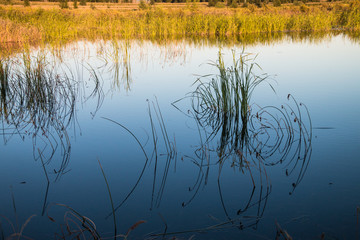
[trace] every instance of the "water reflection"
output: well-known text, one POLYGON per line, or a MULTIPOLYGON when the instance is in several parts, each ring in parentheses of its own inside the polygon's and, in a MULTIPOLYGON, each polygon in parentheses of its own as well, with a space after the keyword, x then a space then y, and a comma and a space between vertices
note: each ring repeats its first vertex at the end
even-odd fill
MULTIPOLYGON (((182 203, 182 207, 188 207, 208 183, 211 169, 218 168, 217 183, 218 192, 227 221, 216 225, 199 229, 187 230, 183 232, 201 232, 232 227, 243 229, 251 227, 256 229, 257 225, 264 213, 271 190, 271 182, 267 172, 267 167, 282 164, 286 165, 286 176, 296 175, 295 180, 292 184, 291 194, 302 180, 310 160, 311 152, 312 127, 309 113, 305 105, 297 102, 295 98, 289 94, 287 98, 288 102, 280 107, 272 106, 261 107, 252 102, 252 94, 259 85, 267 82, 267 74, 258 75, 255 69, 259 65, 247 54, 243 53, 238 56, 234 53, 234 59, 233 66, 226 67, 220 52, 219 58, 214 64, 220 71, 209 82, 206 77, 197 81, 198 87, 189 96, 174 103, 175 108, 178 102, 187 99, 191 100, 191 110, 186 114, 195 121, 197 128, 195 133, 199 135, 200 145, 195 150, 193 155, 186 155, 182 158, 193 163, 198 172, 193 185, 189 187, 189 192, 193 194, 188 200, 182 203), (242 206, 235 211, 227 206, 222 189, 222 172, 226 165, 251 178, 252 186, 248 199, 242 206), (255 214, 250 218, 245 213, 255 210, 255 214)), ((140 174, 131 190, 108 217, 121 208, 134 192, 142 179, 145 171, 153 163, 153 180, 151 196, 151 210, 159 207, 163 196, 169 172, 170 165, 175 165, 177 156, 176 139, 171 141, 157 100, 148 103, 148 116, 150 123, 150 152, 146 152, 145 147, 133 133, 125 126, 111 119, 106 119, 118 125, 129 133, 136 141, 145 156, 145 162, 140 174), (161 180, 157 182, 160 166, 163 166, 163 170, 161 180), (165 159, 165 163, 158 163, 160 155, 165 159), (164 153, 159 155, 159 151, 164 153)), ((154 234, 154 236, 166 236, 174 233, 154 234)))
MULTIPOLYGON (((285 164, 286 169, 285 176, 296 175, 296 179, 292 184, 291 194, 302 180, 310 160, 312 150, 311 146, 312 130, 310 115, 305 105, 297 102, 293 96, 289 94, 287 98, 288 102, 280 107, 272 106, 260 107, 251 101, 252 94, 258 85, 266 83, 268 76, 264 74, 259 75, 255 68, 259 67, 250 54, 242 53, 238 56, 233 51, 233 65, 229 67, 225 66, 221 51, 217 61, 213 63, 220 72, 209 79, 207 75, 197 80, 198 85, 195 91, 188 95, 192 104, 192 109, 187 115, 196 121, 200 138, 200 145, 193 157, 187 156, 199 169, 194 185, 188 188, 194 194, 187 202, 183 202, 183 207, 189 205, 199 193, 199 189, 207 185, 210 168, 218 167, 218 177, 217 181, 218 191, 223 209, 228 221, 221 224, 221 228, 231 225, 242 229, 248 227, 256 227, 264 212, 268 197, 271 192, 271 182, 267 174, 267 167, 279 164, 285 164), (223 197, 221 181, 222 171, 226 164, 244 174, 249 174, 253 187, 248 203, 234 214, 230 214, 223 197), (241 217, 251 208, 257 208, 256 214, 251 220, 241 217), (258 199, 253 198, 257 187, 258 193, 258 199)), ((203 228, 195 231, 204 231, 203 228)))
POLYGON ((70 142, 66 129, 73 123, 75 96, 75 90, 71 81, 67 76, 61 77, 53 72, 54 69, 48 69, 45 60, 42 56, 32 59, 28 54, 24 54, 21 62, 17 62, 20 60, 4 61, 0 61, 1 75, 1 103, 2 133, 4 141, 6 144, 12 136, 17 135, 25 139, 25 135, 31 137, 33 141, 34 155, 35 160, 41 160, 42 164, 48 164, 53 157, 57 149, 60 148, 62 159, 60 166, 53 171, 59 176, 64 173, 69 159, 71 149, 70 142))
POLYGON ((103 51, 101 51, 100 56, 103 60, 105 64, 104 65, 112 75, 113 81, 112 85, 113 89, 120 89, 122 86, 126 91, 130 91, 131 89, 132 78, 130 53, 131 45, 129 41, 125 41, 121 42, 119 41, 113 40, 109 43, 110 47, 102 46, 103 51))
MULTIPOLYGON (((5 145, 15 136, 19 136, 24 140, 28 137, 32 139, 34 160, 41 160, 48 183, 49 178, 45 169, 45 165, 49 165, 52 159, 56 157, 61 159, 58 167, 53 168, 52 172, 56 175, 55 180, 67 172, 71 151, 71 144, 68 132, 71 127, 74 131, 77 125, 76 114, 76 109, 77 99, 81 86, 74 76, 68 75, 62 70, 58 71, 56 65, 46 60, 46 54, 40 51, 37 55, 32 55, 28 52, 24 52, 22 56, 17 58, 8 58, 0 59, 0 94, 1 107, 0 111, 1 119, 1 132, 5 145)), ((99 80, 93 71, 93 79, 95 87, 89 97, 101 96, 99 85, 99 80)), ((97 109, 100 107, 98 103, 97 109)))
MULTIPOLYGON (((195 90, 174 105, 184 112, 188 118, 173 114, 180 119, 173 121, 166 106, 169 102, 161 97, 148 100, 147 113, 145 100, 152 92, 145 96, 140 92, 128 101, 122 95, 135 94, 138 82, 145 83, 136 75, 141 67, 147 68, 152 64, 159 66, 159 72, 169 65, 187 64, 192 53, 187 41, 181 41, 163 46, 153 45, 145 42, 103 41, 95 44, 80 42, 71 49, 65 47, 34 56, 26 54, 9 58, 3 57, 0 63, 0 92, 2 129, 2 137, 8 145, 15 136, 32 140, 34 158, 43 165, 48 187, 42 190, 42 215, 46 214, 58 223, 65 218, 56 213, 61 206, 66 210, 65 219, 62 229, 71 228, 71 234, 61 236, 70 238, 79 233, 83 233, 95 238, 92 233, 93 221, 102 227, 95 235, 98 239, 103 226, 109 224, 102 219, 106 216, 134 216, 133 210, 127 206, 147 207, 154 214, 160 212, 166 217, 168 212, 194 211, 197 215, 197 208, 202 208, 202 201, 211 200, 210 210, 206 209, 206 214, 214 214, 216 223, 212 225, 207 221, 170 226, 178 220, 164 217, 165 227, 183 230, 175 235, 190 232, 208 232, 216 230, 233 231, 239 229, 257 229, 262 223, 271 224, 271 220, 265 220, 266 212, 279 206, 268 200, 277 193, 271 182, 279 176, 269 174, 274 169, 288 177, 289 193, 299 192, 298 186, 304 186, 303 180, 309 164, 312 151, 312 129, 310 115, 305 105, 289 94, 282 105, 269 102, 269 106, 258 105, 257 86, 271 85, 267 89, 272 95, 271 82, 266 74, 262 74, 249 54, 237 55, 232 66, 226 66, 221 56, 213 63, 219 73, 201 78, 195 85, 195 90), (98 179, 90 170, 91 158, 99 153, 101 161, 108 164, 104 172, 111 172, 111 167, 125 168, 130 172, 121 179, 118 172, 107 175, 114 199, 114 211, 110 212, 108 202, 102 203, 100 196, 92 196, 99 209, 99 216, 93 215, 93 207, 80 212, 88 216, 95 216, 92 220, 77 212, 76 201, 82 201, 87 193, 72 193, 67 205, 52 205, 48 203, 59 199, 63 202, 61 184, 69 178, 77 181, 81 178, 77 173, 73 179, 68 175, 49 188, 52 174, 57 179, 69 170, 70 153, 74 154, 74 148, 69 136, 72 131, 79 131, 82 124, 90 124, 79 121, 80 104, 91 99, 95 102, 91 107, 91 120, 97 123, 87 129, 96 137, 86 139, 86 147, 76 146, 81 149, 75 164, 91 173, 84 177, 90 183, 84 187, 87 191, 105 187, 96 185, 98 179), (136 146, 131 161, 125 161, 130 155, 117 157, 119 152, 101 153, 102 149, 119 148, 122 144, 130 149, 132 144, 136 146), (116 146, 112 144, 115 135, 123 131, 139 141, 130 144, 122 137, 116 146), (121 129, 114 135, 104 127, 109 120, 121 129), (136 131, 132 120, 146 129, 146 137, 142 138, 136 131), (169 126, 180 125, 185 122, 190 125, 189 129, 178 127, 175 134, 169 126), (189 138, 178 138, 180 130, 192 132, 189 138), (92 151, 92 141, 104 141, 103 145, 92 151), (102 106, 104 99, 111 103, 108 92, 115 100, 108 106, 102 106), (133 111, 138 111, 130 121, 123 120, 127 114, 131 115, 133 111), (181 210, 169 207, 172 200, 181 210), (101 116, 107 117, 108 121, 97 122, 101 116), (57 165, 54 173, 49 163, 57 165), (130 102, 139 100, 141 105, 130 102), (110 166, 114 157, 117 162, 110 166), (127 103, 131 107, 123 108, 127 103), (55 196, 55 190, 61 192, 55 196), (49 63, 52 56, 55 60, 49 63), (108 107, 108 112, 102 110, 108 107)), ((148 231, 139 230, 140 234, 157 231, 160 223, 155 220, 148 231)), ((165 233, 155 234, 154 237, 169 236, 173 233, 165 229, 165 233)), ((117 224, 121 226, 141 220, 142 216, 137 219, 117 224)), ((211 41, 193 40, 201 42, 203 47, 211 41)), ((183 84, 189 92, 190 81, 183 84)), ((74 192, 75 186, 63 185, 74 192)), ((181 215, 181 221, 189 221, 181 215)))
POLYGON ((106 217, 109 217, 115 214, 115 211, 122 207, 125 202, 129 199, 142 179, 146 168, 150 168, 154 160, 153 169, 153 177, 151 199, 150 210, 152 210, 159 207, 164 193, 167 177, 169 173, 170 165, 175 162, 177 157, 176 140, 170 140, 164 119, 157 99, 154 101, 148 101, 148 114, 150 122, 152 150, 151 154, 146 153, 145 147, 135 135, 125 126, 120 123, 108 118, 103 118, 114 123, 122 128, 130 134, 136 141, 144 155, 145 159, 145 163, 137 180, 131 190, 121 202, 115 207, 113 212, 106 217), (157 163, 161 160, 165 159, 165 164, 162 170, 161 168, 162 164, 157 163))
MULTIPOLYGON (((218 46, 231 47, 235 45, 239 45, 247 47, 261 44, 270 45, 284 41, 301 42, 320 43, 327 40, 332 37, 343 36, 356 43, 359 43, 359 33, 355 31, 326 31, 324 32, 320 31, 318 32, 280 32, 264 33, 244 34, 232 37, 216 38, 190 37, 185 39, 183 38, 161 39, 157 38, 153 39, 122 39, 106 38, 93 40, 89 39, 87 41, 95 45, 99 44, 104 51, 103 53, 111 57, 117 57, 119 62, 126 61, 126 56, 131 57, 125 53, 122 57, 120 51, 124 51, 134 47, 134 42, 140 45, 149 42, 160 47, 165 46, 177 46, 194 45, 206 47, 218 46), (106 47, 110 47, 103 43, 110 43, 111 49, 106 47)), ((20 44, 22 43, 0 43, 0 56, 5 57, 20 53, 25 49, 32 47, 47 48, 48 46, 52 50, 58 51, 59 49, 72 47, 76 52, 78 48, 77 44, 80 40, 71 40, 73 41, 63 42, 65 41, 47 43, 45 42, 36 44, 32 43, 20 44)), ((171 47, 167 49, 171 51, 171 47)), ((112 58, 105 60, 106 61, 112 58)))
MULTIPOLYGON (((311 120, 305 105, 298 103, 292 95, 288 96, 289 103, 279 107, 273 106, 261 107, 252 102, 252 94, 258 85, 267 83, 267 74, 258 75, 255 69, 259 65, 247 54, 243 53, 238 56, 234 53, 233 66, 226 67, 220 52, 219 59, 213 64, 220 70, 209 82, 206 77, 199 79, 197 89, 188 96, 191 101, 191 110, 186 114, 196 122, 200 144, 192 155, 182 157, 193 163, 198 172, 193 185, 188 188, 192 196, 182 203, 182 207, 188 207, 208 183, 211 169, 217 168, 217 186, 222 208, 227 220, 213 226, 185 231, 201 232, 232 227, 243 229, 251 227, 256 228, 264 213, 271 190, 270 178, 267 174, 267 167, 286 163, 286 175, 297 175, 296 179, 292 184, 294 191, 304 176, 311 154, 311 120), (248 195, 248 200, 235 210, 227 206, 222 183, 222 173, 226 165, 251 178, 252 188, 248 195), (255 211, 251 218, 244 213, 255 211)), ((55 66, 46 61, 41 51, 38 56, 23 55, 21 59, 1 60, 1 103, 2 129, 5 142, 15 135, 32 137, 33 143, 34 160, 40 160, 48 183, 44 199, 42 216, 48 207, 49 178, 46 167, 54 157, 59 147, 62 160, 59 167, 53 170, 57 179, 67 171, 71 150, 71 144, 68 134, 69 128, 76 128, 76 101, 85 80, 76 80, 75 74, 70 71, 70 78, 65 72, 57 73, 55 66)), ((150 152, 146 152, 144 144, 124 125, 114 120, 105 118, 127 131, 136 141, 145 156, 145 162, 139 175, 133 186, 123 199, 116 204, 108 217, 113 216, 134 193, 148 168, 153 170, 150 210, 159 209, 165 191, 171 165, 175 165, 178 152, 175 137, 172 141, 157 99, 148 102, 148 116, 150 124, 150 152)), ((111 42, 111 48, 101 53, 104 64, 101 68, 113 73, 112 88, 123 86, 128 92, 132 81, 129 50, 129 43, 111 42), (120 85, 120 72, 122 72, 122 83, 120 85)), ((94 87, 84 99, 97 98, 93 117, 100 108, 104 95, 101 76, 94 67, 90 66, 88 70, 94 87)), ((66 205, 72 217, 78 218, 82 216, 66 205)), ((56 52, 57 59, 62 59, 62 52, 56 52)), ((86 227, 79 232, 87 231, 86 227)), ((172 233, 159 234, 167 235, 172 233)))

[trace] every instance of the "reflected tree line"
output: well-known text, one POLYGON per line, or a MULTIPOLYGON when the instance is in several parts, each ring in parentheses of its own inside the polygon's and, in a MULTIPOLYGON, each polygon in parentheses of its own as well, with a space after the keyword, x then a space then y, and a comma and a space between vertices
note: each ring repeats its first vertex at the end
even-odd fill
MULTIPOLYGON (((252 99, 252 94, 260 84, 269 84, 270 89, 274 90, 266 74, 256 74, 259 67, 252 55, 243 53, 237 55, 234 51, 233 65, 229 67, 224 64, 223 57, 220 51, 218 59, 213 63, 220 73, 199 78, 196 82, 196 89, 183 98, 172 104, 192 119, 197 127, 196 132, 199 138, 199 144, 190 156, 185 156, 197 170, 193 185, 188 188, 192 196, 182 203, 183 208, 187 206, 200 194, 199 190, 208 184, 210 171, 218 171, 217 178, 218 192, 227 221, 200 229, 187 230, 183 232, 202 232, 231 227, 242 229, 250 227, 256 228, 264 213, 271 190, 270 178, 266 172, 269 167, 278 165, 285 166, 285 176, 295 176, 290 194, 294 192, 304 176, 311 157, 311 149, 312 129, 310 115, 305 105, 289 94, 285 103, 280 106, 259 106, 252 99), (227 165, 241 173, 247 175, 252 185, 248 200, 242 207, 235 211, 227 206, 222 187, 222 172, 227 165), (176 103, 190 99, 189 110, 179 109, 176 103), (247 219, 245 213, 255 209, 255 218, 247 219)), ((29 138, 33 141, 34 160, 40 160, 47 179, 48 185, 44 200, 43 215, 47 206, 47 194, 49 186, 48 172, 54 172, 56 180, 68 171, 67 167, 69 163, 71 151, 71 143, 68 131, 77 127, 76 113, 79 95, 84 85, 82 81, 88 81, 93 88, 85 99, 94 98, 98 100, 94 115, 100 108, 104 96, 101 77, 95 69, 88 67, 89 79, 77 78, 75 73, 67 73, 48 61, 45 55, 40 52, 36 57, 25 52, 18 58, 1 58, 0 63, 0 98, 1 134, 5 144, 13 137, 29 138), (46 168, 55 158, 59 166, 50 171, 46 168)), ((113 211, 108 216, 116 216, 116 212, 129 199, 141 181, 146 170, 152 168, 153 178, 150 208, 154 209, 160 206, 171 166, 176 167, 178 152, 175 139, 170 136, 157 99, 148 102, 148 116, 150 123, 150 140, 152 147, 150 154, 128 127, 111 119, 107 119, 122 128, 135 138, 146 159, 140 174, 129 193, 113 207, 113 211)), ((127 91, 131 91, 131 69, 129 47, 129 42, 112 42, 110 51, 104 52, 104 65, 113 75, 113 88, 123 86, 127 91)), ((81 231, 90 233, 96 239, 100 238, 99 234, 90 227, 92 223, 89 220, 81 231)), ((65 205, 76 217, 81 222, 81 215, 69 207, 65 205)), ((153 235, 154 237, 172 235, 166 232, 153 235)))

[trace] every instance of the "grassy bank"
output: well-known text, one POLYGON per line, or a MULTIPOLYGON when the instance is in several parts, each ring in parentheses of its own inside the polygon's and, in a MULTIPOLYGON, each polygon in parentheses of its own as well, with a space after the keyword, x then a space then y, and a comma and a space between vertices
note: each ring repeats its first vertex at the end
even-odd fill
POLYGON ((174 8, 166 8, 164 4, 152 7, 144 10, 123 8, 99 8, 93 7, 74 9, 60 9, 54 5, 46 8, 34 7, 27 8, 20 6, 0 6, 0 28, 1 42, 56 41, 66 41, 84 38, 90 39, 105 38, 134 38, 157 39, 167 39, 199 36, 204 37, 226 37, 257 33, 295 32, 308 31, 327 31, 335 29, 360 30, 360 1, 349 3, 324 3, 316 5, 286 5, 279 7, 267 6, 260 8, 252 6, 245 8, 210 8, 202 4, 184 4, 174 8))

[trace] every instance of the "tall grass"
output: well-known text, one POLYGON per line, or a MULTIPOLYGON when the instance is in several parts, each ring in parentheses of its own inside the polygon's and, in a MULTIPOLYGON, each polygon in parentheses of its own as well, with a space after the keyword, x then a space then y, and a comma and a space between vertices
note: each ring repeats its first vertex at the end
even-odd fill
POLYGON ((268 8, 268 10, 257 10, 253 13, 247 9, 235 9, 237 10, 200 8, 194 10, 186 8, 174 9, 164 9, 156 7, 147 10, 131 11, 120 11, 108 9, 104 10, 98 9, 94 10, 84 9, 73 10, 59 9, 31 9, 6 7, 0 8, 0 23, 3 28, 11 23, 24 27, 22 31, 15 32, 5 31, 7 37, 1 39, 7 42, 14 34, 19 35, 19 39, 25 39, 29 34, 25 27, 36 29, 40 34, 34 37, 46 41, 63 41, 84 38, 92 39, 101 38, 132 38, 165 39, 200 36, 221 38, 253 33, 269 33, 293 31, 326 31, 339 28, 357 30, 360 26, 360 18, 359 3, 353 3, 339 11, 335 8, 331 9, 316 7, 311 7, 305 12, 300 11, 300 7, 294 6, 290 8, 268 8))
MULTIPOLYGON (((237 58, 233 51, 233 65, 230 67, 226 67, 221 52, 219 52, 219 59, 213 64, 220 72, 209 81, 200 78, 197 80, 198 84, 197 88, 192 94, 193 101, 192 101, 197 117, 201 121, 201 125, 209 125, 214 129, 213 134, 216 134, 221 127, 223 130, 222 141, 225 146, 230 136, 238 134, 238 126, 242 124, 241 131, 241 146, 247 138, 247 123, 250 117, 250 103, 252 94, 256 87, 260 84, 267 81, 268 75, 265 74, 261 75, 256 74, 256 68, 260 68, 254 61, 251 55, 243 53, 237 58)), ((222 146, 220 149, 224 149, 222 146)))

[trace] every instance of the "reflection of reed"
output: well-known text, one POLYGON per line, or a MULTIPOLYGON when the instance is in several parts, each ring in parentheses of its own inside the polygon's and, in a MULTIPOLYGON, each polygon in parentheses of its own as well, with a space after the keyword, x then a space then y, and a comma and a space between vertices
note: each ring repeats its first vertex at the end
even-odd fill
MULTIPOLYGON (((220 39, 217 37, 189 36, 184 39, 183 37, 175 37, 168 39, 154 38, 146 38, 139 40, 139 38, 116 38, 104 36, 101 39, 105 41, 116 41, 120 42, 125 41, 130 42, 132 50, 134 49, 134 43, 141 43, 140 49, 146 51, 144 43, 148 42, 154 45, 164 46, 168 52, 163 52, 164 60, 161 64, 162 66, 166 61, 171 62, 179 61, 174 58, 182 58, 186 57, 181 53, 185 49, 180 45, 194 45, 198 47, 215 47, 220 45, 226 47, 231 47, 235 45, 248 46, 253 46, 261 44, 268 45, 274 44, 286 41, 297 42, 306 42, 318 44, 324 43, 333 37, 342 36, 357 44, 359 43, 360 37, 358 31, 342 31, 338 31, 292 32, 252 33, 235 36, 225 36, 220 39)), ((10 43, 0 43, 0 56, 3 57, 14 55, 14 54, 23 52, 24 47, 23 43, 12 42, 10 43)), ((71 45, 73 46, 80 40, 76 39, 65 41, 53 42, 46 46, 56 50, 71 45)), ((44 47, 44 45, 35 42, 25 43, 30 46, 39 47, 44 47)), ((160 55, 157 59, 163 59, 160 55)), ((96 43, 102 42, 97 40, 96 39, 96 43)), ((123 46, 118 46, 120 50, 123 46)), ((88 41, 93 42, 90 38, 88 41)))
POLYGON ((186 60, 186 49, 183 45, 185 41, 181 41, 165 45, 157 45, 155 44, 158 55, 154 57, 154 52, 152 52, 151 46, 141 42, 126 40, 119 40, 113 39, 104 45, 100 42, 97 47, 99 50, 99 56, 104 63, 104 66, 111 75, 112 81, 112 90, 119 90, 123 88, 126 92, 131 91, 131 87, 133 83, 133 76, 131 64, 133 59, 141 63, 142 67, 147 68, 149 64, 149 62, 154 64, 156 59, 160 60, 158 64, 164 67, 175 63, 184 64, 186 60))
POLYGON ((183 206, 189 205, 198 193, 199 189, 207 184, 210 168, 218 165, 218 190, 223 209, 228 220, 222 227, 228 226, 228 224, 242 228, 249 227, 256 227, 264 212, 268 196, 271 192, 271 184, 266 172, 266 167, 284 163, 287 169, 284 173, 288 176, 295 174, 296 178, 292 184, 293 188, 290 195, 303 178, 311 157, 311 149, 312 129, 310 116, 308 110, 304 104, 298 103, 292 95, 288 95, 288 103, 283 105, 279 108, 274 106, 260 107, 251 103, 251 97, 253 92, 259 84, 267 82, 267 75, 259 75, 255 74, 255 68, 259 67, 249 55, 242 53, 238 59, 234 57, 233 66, 225 67, 221 53, 219 53, 219 60, 213 65, 218 68, 219 74, 214 76, 210 81, 198 80, 198 85, 195 91, 189 95, 192 102, 192 111, 189 111, 189 116, 193 118, 197 125, 200 138, 200 146, 195 152, 195 157, 187 156, 199 169, 194 185, 188 189, 193 193, 187 202, 183 202, 183 206), (253 185, 253 189, 248 202, 244 208, 238 210, 236 214, 231 214, 226 206, 221 184, 221 173, 225 163, 229 163, 232 168, 236 168, 240 171, 249 174, 253 185), (256 217, 251 219, 244 219, 243 213, 255 207, 256 206, 256 217), (254 198, 257 184, 261 186, 258 190, 258 199, 254 198), (258 181, 254 176, 259 176, 258 181), (210 159, 215 158, 215 162, 210 159))
POLYGON ((22 60, 22 64, 15 61, 7 61, 1 60, 0 64, 1 74, 1 103, 2 133, 5 143, 12 136, 18 134, 24 138, 26 134, 33 138, 35 159, 44 159, 45 164, 49 163, 53 157, 57 148, 61 148, 62 161, 59 168, 55 171, 59 176, 65 171, 69 158, 71 149, 70 142, 66 129, 73 121, 75 102, 75 90, 72 86, 71 80, 67 76, 61 77, 60 75, 54 74, 53 69, 48 68, 43 57, 39 55, 36 59, 32 59, 29 54, 24 54, 22 60), (38 146, 42 141, 43 147, 38 146))
MULTIPOLYGON (((33 139, 33 152, 35 160, 40 159, 43 166, 49 164, 51 160, 55 157, 55 153, 60 149, 61 162, 59 167, 53 170, 58 178, 65 173, 70 159, 71 145, 67 130, 71 126, 75 127, 76 123, 75 114, 76 100, 78 92, 78 82, 74 79, 62 72, 58 74, 55 67, 45 60, 45 56, 40 53, 36 56, 32 56, 26 51, 20 59, 0 59, 0 99, 1 133, 6 144, 12 136, 18 135, 25 139, 26 135, 33 139)), ((93 77, 95 84, 95 88, 92 94, 92 98, 100 91, 97 77, 93 77)))
POLYGON ((130 50, 131 46, 129 41, 125 41, 121 42, 113 39, 110 43, 110 47, 106 49, 104 54, 103 59, 106 65, 109 65, 109 72, 113 73, 113 89, 119 89, 123 86, 126 91, 130 91, 132 82, 131 64, 130 59, 130 50))
MULTIPOLYGON (((256 75, 253 69, 258 65, 245 54, 241 54, 239 59, 234 62, 234 66, 227 68, 224 65, 221 54, 219 54, 219 61, 215 64, 221 73, 209 82, 200 82, 196 90, 191 94, 194 117, 206 132, 208 136, 204 143, 208 143, 219 137, 219 143, 216 151, 221 165, 225 159, 232 157, 232 166, 245 167, 250 163, 256 164, 260 161, 259 171, 265 165, 273 165, 287 161, 291 162, 295 159, 306 162, 311 152, 311 122, 308 110, 304 104, 298 103, 292 95, 288 94, 289 103, 278 108, 274 106, 262 107, 256 109, 257 105, 250 105, 251 97, 254 90, 259 84, 266 82, 268 75, 256 75), (309 129, 305 124, 310 123, 309 129)), ((294 172, 293 167, 288 173, 294 172)), ((302 177, 302 172, 298 182, 302 177)))
POLYGON ((153 158, 154 160, 154 170, 152 191, 150 209, 156 208, 160 206, 165 188, 171 163, 176 160, 177 155, 175 139, 173 143, 169 138, 165 124, 157 99, 153 102, 148 101, 148 111, 150 123, 152 140, 153 145, 151 151, 152 151, 151 155, 146 153, 145 147, 141 143, 137 137, 127 128, 123 125, 113 120, 107 118, 103 118, 114 123, 122 128, 130 134, 135 140, 141 149, 145 157, 145 163, 134 185, 124 199, 115 207, 113 212, 107 215, 107 218, 114 214, 129 198, 133 193, 142 179, 147 167, 151 165, 153 158), (165 157, 166 157, 165 164, 159 161, 165 157), (160 147, 162 150, 164 146, 167 152, 160 152, 160 147), (163 164, 162 175, 158 176, 161 172, 161 167, 163 164), (156 127, 157 123, 159 127, 156 127))
POLYGON ((271 106, 260 108, 250 120, 252 127, 251 135, 249 135, 252 140, 250 150, 257 154, 257 158, 264 162, 265 165, 270 166, 285 163, 286 170, 285 173, 287 177, 293 173, 297 176, 295 182, 292 183, 293 191, 303 178, 310 159, 312 150, 311 146, 312 132, 312 128, 310 116, 307 107, 302 103, 298 103, 294 97, 289 94, 287 98, 290 103, 283 105, 279 108, 271 106))
POLYGON ((168 135, 163 117, 157 100, 156 98, 156 104, 152 101, 152 107, 148 105, 150 122, 151 124, 152 138, 154 146, 153 158, 155 159, 153 185, 152 192, 151 209, 155 207, 159 207, 161 202, 165 187, 170 166, 171 162, 176 159, 177 155, 176 149, 175 142, 171 142, 168 135), (158 161, 161 156, 166 156, 165 167, 164 165, 163 173, 161 179, 159 188, 155 199, 155 193, 157 182, 157 174, 159 170, 160 164, 158 164, 158 161), (164 144, 166 149, 166 153, 159 153, 158 150, 159 138, 162 138, 164 144), (158 131, 155 125, 155 120, 157 120, 160 129, 161 135, 158 131), (152 113, 154 111, 156 118, 153 118, 152 113))

